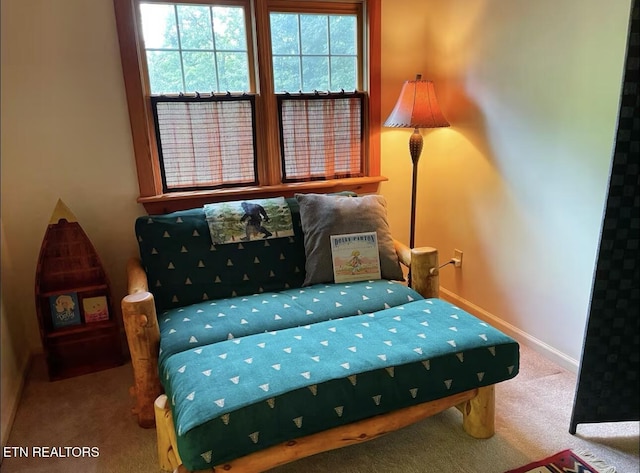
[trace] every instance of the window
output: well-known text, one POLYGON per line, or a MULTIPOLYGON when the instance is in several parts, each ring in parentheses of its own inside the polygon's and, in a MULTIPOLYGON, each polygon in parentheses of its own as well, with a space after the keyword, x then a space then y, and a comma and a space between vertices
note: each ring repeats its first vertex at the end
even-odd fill
POLYGON ((379 176, 379 43, 380 0, 351 0, 324 2, 304 0, 200 0, 164 2, 153 0, 114 0, 140 189, 140 200, 151 213, 190 207, 232 196, 289 195, 299 191, 353 189, 372 191, 383 178, 379 176))

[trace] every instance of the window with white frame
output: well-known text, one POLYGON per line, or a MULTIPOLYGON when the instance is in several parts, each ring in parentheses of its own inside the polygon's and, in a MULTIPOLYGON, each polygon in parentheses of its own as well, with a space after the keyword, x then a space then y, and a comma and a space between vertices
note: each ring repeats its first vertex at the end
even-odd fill
POLYGON ((136 158, 142 196, 237 187, 260 187, 315 180, 335 180, 369 175, 368 143, 369 135, 367 75, 369 61, 366 52, 365 0, 330 1, 236 0, 159 2, 154 0, 114 0, 135 146, 137 133, 147 136, 137 140, 136 158), (152 163, 141 172, 139 152, 148 154, 142 159, 152 163), (125 47, 128 42, 137 46, 138 54, 134 57, 125 47), (136 61, 139 78, 131 64, 136 61))

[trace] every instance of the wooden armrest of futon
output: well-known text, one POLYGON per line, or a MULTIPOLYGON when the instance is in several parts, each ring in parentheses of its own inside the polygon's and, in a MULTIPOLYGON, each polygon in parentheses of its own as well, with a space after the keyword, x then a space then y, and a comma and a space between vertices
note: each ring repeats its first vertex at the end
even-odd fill
POLYGON ((132 412, 137 416, 139 425, 148 429, 155 425, 154 410, 154 400, 163 392, 158 375, 158 360, 160 336, 155 306, 154 296, 149 292, 146 274, 138 258, 131 258, 127 264, 128 295, 124 297, 121 304, 124 324, 131 358, 134 377, 134 384, 131 389, 131 393, 136 399, 136 404, 132 412))

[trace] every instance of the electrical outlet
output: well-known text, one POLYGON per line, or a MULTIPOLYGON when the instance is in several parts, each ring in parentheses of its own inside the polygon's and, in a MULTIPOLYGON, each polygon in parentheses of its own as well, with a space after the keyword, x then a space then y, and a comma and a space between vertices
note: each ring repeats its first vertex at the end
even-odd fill
POLYGON ((455 249, 454 254, 452 259, 455 267, 461 267, 462 265, 463 252, 461 250, 455 249))

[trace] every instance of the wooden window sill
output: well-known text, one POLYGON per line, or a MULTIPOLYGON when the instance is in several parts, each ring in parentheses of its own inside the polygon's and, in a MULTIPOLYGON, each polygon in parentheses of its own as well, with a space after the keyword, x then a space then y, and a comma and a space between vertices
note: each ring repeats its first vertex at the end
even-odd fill
POLYGON ((246 199, 252 199, 281 196, 290 197, 297 193, 323 193, 338 192, 348 190, 363 194, 376 193, 380 182, 388 181, 387 177, 381 176, 364 177, 280 184, 268 186, 252 186, 210 190, 168 193, 138 198, 138 202, 142 204, 149 215, 167 213, 192 208, 201 207, 205 204, 215 202, 246 199))

